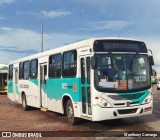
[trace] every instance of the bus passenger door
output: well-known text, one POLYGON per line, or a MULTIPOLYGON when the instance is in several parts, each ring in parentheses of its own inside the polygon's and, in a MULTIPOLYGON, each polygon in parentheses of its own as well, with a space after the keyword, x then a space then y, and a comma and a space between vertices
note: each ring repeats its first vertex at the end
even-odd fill
POLYGON ((80 61, 81 73, 81 85, 82 101, 82 112, 83 116, 91 117, 92 113, 91 104, 91 99, 90 84, 90 56, 82 56, 84 57, 80 57, 80 61))
POLYGON ((47 64, 40 64, 40 80, 39 78, 40 82, 40 101, 41 107, 47 108, 47 84, 46 86, 47 78, 47 64))
POLYGON ((14 78, 13 76, 14 80, 13 78, 14 83, 13 84, 14 86, 13 87, 14 99, 15 101, 19 101, 19 97, 18 88, 18 68, 16 68, 18 67, 14 68, 14 78))

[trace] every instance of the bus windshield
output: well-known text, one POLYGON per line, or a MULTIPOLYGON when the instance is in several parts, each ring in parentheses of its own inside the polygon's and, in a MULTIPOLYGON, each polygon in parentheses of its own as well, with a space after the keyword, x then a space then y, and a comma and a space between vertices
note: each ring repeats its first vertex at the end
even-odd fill
POLYGON ((119 55, 121 54, 99 54, 97 55, 96 56, 96 67, 94 72, 95 84, 96 89, 100 91, 108 91, 112 92, 119 91, 130 91, 142 89, 146 89, 150 87, 150 69, 147 55, 133 54, 119 55))

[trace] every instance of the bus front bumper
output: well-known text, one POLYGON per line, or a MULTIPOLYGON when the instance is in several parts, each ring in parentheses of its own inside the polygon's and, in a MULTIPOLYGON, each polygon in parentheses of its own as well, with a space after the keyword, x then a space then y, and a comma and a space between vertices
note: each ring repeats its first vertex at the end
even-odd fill
POLYGON ((133 117, 145 115, 150 114, 152 114, 153 108, 153 100, 151 100, 150 103, 142 105, 129 107, 115 108, 103 108, 98 105, 92 106, 93 108, 92 121, 98 121, 107 120, 123 118, 133 117))

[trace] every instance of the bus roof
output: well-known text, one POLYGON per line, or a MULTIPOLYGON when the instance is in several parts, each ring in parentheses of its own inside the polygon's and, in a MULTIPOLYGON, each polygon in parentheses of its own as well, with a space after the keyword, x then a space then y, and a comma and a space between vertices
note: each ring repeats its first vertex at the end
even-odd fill
POLYGON ((18 59, 10 62, 9 64, 12 64, 21 62, 37 58, 42 57, 53 54, 62 52, 71 50, 85 47, 89 46, 88 47, 92 45, 95 40, 123 40, 138 41, 142 42, 144 41, 128 38, 124 38, 108 37, 104 37, 102 38, 92 38, 84 40, 77 42, 67 45, 51 49, 51 50, 46 51, 42 52, 32 55, 18 59))
POLYGON ((0 64, 0 67, 8 67, 8 65, 4 64, 0 64))
POLYGON ((0 73, 7 73, 8 71, 8 65, 2 64, 0 64, 0 73))

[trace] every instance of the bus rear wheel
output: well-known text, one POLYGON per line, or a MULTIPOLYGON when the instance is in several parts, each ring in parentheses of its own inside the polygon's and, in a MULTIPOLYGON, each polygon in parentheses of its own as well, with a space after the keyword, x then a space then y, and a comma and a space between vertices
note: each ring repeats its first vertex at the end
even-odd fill
POLYGON ((66 115, 70 124, 75 125, 79 123, 80 119, 75 117, 74 116, 74 110, 73 105, 70 99, 67 101, 66 108, 66 115))
POLYGON ((30 108, 29 107, 27 104, 26 97, 24 93, 22 96, 22 107, 24 111, 26 111, 30 108))

